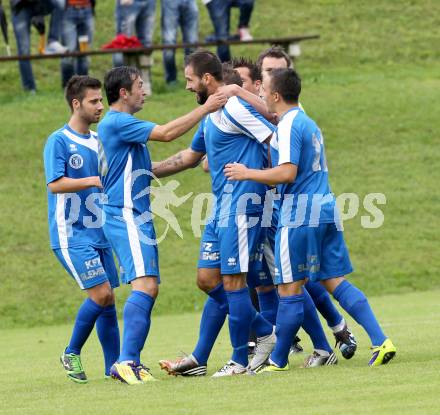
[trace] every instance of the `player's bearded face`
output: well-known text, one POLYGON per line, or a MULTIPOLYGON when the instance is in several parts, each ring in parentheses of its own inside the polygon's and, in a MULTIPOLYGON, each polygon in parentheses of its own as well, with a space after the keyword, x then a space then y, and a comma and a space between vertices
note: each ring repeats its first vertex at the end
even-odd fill
POLYGON ((185 76, 187 84, 186 85, 186 90, 196 93, 196 99, 199 104, 202 105, 207 101, 208 97, 208 92, 207 87, 204 83, 202 79, 197 76, 194 72, 192 65, 187 65, 185 68, 185 76))
POLYGON ((196 92, 196 97, 198 104, 202 105, 207 101, 208 97, 208 90, 206 86, 202 83, 204 82, 200 82, 198 89, 194 92, 196 92))

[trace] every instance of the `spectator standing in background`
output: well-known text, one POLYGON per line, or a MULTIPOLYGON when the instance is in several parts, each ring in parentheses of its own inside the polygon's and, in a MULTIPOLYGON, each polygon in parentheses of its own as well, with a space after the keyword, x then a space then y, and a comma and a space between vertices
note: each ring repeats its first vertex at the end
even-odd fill
MULTIPOLYGON (((240 40, 251 40, 252 37, 249 31, 249 24, 254 5, 254 0, 203 0, 203 1, 207 8, 214 28, 216 40, 225 41, 229 40, 230 36, 230 15, 231 7, 238 7, 240 10, 239 25, 238 29, 240 40)), ((231 60, 230 50, 228 45, 219 45, 217 48, 217 54, 222 62, 226 62, 231 60)))
MULTIPOLYGON (((182 32, 182 39, 184 43, 194 43, 198 41, 198 8, 195 0, 161 0, 161 20, 162 42, 166 45, 172 45, 176 44, 177 38, 177 32, 179 25, 182 32)), ((166 48, 163 52, 163 58, 165 74, 165 81, 169 84, 175 83, 177 79, 177 72, 175 60, 175 50, 166 48)), ((191 49, 185 49, 185 55, 188 55, 194 51, 191 49)))
POLYGON ((48 34, 47 45, 44 50, 44 54, 65 53, 68 49, 60 43, 62 23, 64 12, 66 5, 66 0, 44 0, 51 6, 52 10, 50 17, 49 32, 48 34))
MULTIPOLYGON (((31 19, 38 14, 38 2, 28 2, 24 0, 10 0, 12 15, 12 23, 17 46, 17 55, 30 55, 31 19)), ((35 93, 36 89, 36 85, 33 74, 31 62, 28 60, 19 60, 19 67, 22 85, 25 91, 35 93)))
MULTIPOLYGON (((91 0, 66 0, 66 8, 63 17, 61 37, 63 45, 67 47, 68 52, 81 51, 87 50, 92 42, 94 27, 94 20, 91 0)), ((62 59, 61 64, 62 86, 65 87, 70 78, 75 74, 80 75, 88 75, 89 59, 83 56, 78 58, 66 57, 62 59)))
POLYGON ((239 16, 239 20, 238 29, 239 39, 242 41, 246 41, 254 39, 249 30, 250 22, 255 0, 236 0, 233 4, 233 6, 238 7, 240 11, 239 16))
MULTIPOLYGON (((232 0, 203 0, 203 1, 207 8, 214 28, 216 40, 227 41, 229 37, 230 11, 232 0)), ((227 62, 231 60, 230 50, 228 45, 219 45, 217 48, 217 54, 221 62, 227 62)))
MULTIPOLYGON (((153 37, 155 20, 156 0, 116 0, 116 7, 115 15, 116 21, 116 30, 117 34, 124 34, 128 36, 132 36, 136 35, 144 47, 151 46, 153 37)), ((113 55, 113 67, 124 66, 123 55, 118 53, 113 55)))

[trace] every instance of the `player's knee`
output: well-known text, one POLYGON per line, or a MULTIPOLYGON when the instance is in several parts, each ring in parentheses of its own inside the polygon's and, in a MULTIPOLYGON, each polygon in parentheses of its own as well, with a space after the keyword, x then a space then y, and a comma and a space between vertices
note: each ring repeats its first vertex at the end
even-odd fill
POLYGON ((156 283, 156 285, 153 285, 148 288, 148 292, 147 294, 151 296, 154 299, 156 299, 159 293, 159 287, 156 283))
POLYGON ((214 288, 216 287, 212 287, 212 281, 211 281, 205 276, 198 273, 197 278, 197 285, 199 289, 205 292, 208 292, 214 288))
POLYGON ((219 269, 215 269, 199 268, 197 272, 197 284, 198 288, 207 293, 217 287, 222 281, 219 269))
POLYGON ((327 291, 331 294, 333 294, 334 290, 336 289, 338 285, 342 283, 345 279, 344 277, 335 277, 337 278, 332 278, 324 280, 321 281, 321 283, 327 291))
POLYGON ((267 293, 272 291, 276 288, 275 287, 274 285, 271 285, 267 286, 260 286, 256 287, 257 294, 258 293, 267 293))
POLYGON ((223 276, 223 281, 224 287, 226 291, 235 291, 243 289, 246 285, 246 279, 245 274, 239 274, 237 275, 227 275, 223 276))
POLYGON ((114 294, 112 289, 109 287, 100 287, 100 289, 99 290, 95 290, 90 297, 96 303, 102 307, 106 307, 111 305, 114 304, 115 300, 114 294))

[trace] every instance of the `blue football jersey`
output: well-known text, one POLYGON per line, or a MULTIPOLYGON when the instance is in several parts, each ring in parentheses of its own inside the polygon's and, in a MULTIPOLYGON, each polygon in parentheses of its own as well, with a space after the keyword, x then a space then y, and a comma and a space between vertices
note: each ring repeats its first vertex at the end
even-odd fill
POLYGON ((328 171, 322 134, 316 123, 311 119, 300 108, 292 108, 283 116, 271 141, 271 158, 273 167, 287 163, 291 163, 297 166, 297 176, 293 183, 277 185, 277 191, 281 196, 281 209, 279 226, 291 226, 296 227, 304 225, 316 226, 321 223, 334 223, 338 218, 334 196, 331 192, 328 180, 328 171))
POLYGON ((201 122, 192 142, 191 147, 194 151, 206 153, 209 161, 209 166, 212 182, 212 192, 216 198, 215 219, 225 218, 239 214, 260 212, 263 208, 264 198, 267 186, 251 181, 228 181, 223 172, 224 166, 229 163, 242 163, 251 168, 260 169, 264 167, 267 162, 266 149, 262 144, 274 131, 275 127, 260 114, 247 102, 235 96, 230 98, 223 108, 206 116, 201 122), (258 196, 252 200, 244 196, 246 194, 258 196))
MULTIPOLYGON (((99 248, 109 247, 102 228, 102 210, 103 194, 100 189, 93 187, 74 193, 54 194, 47 188, 48 204, 48 216, 51 247, 55 249, 89 245, 99 248)), ((67 124, 49 136, 44 149, 44 161, 46 180, 46 185, 63 177, 78 179, 93 176, 98 176, 98 148, 96 134, 92 132, 88 135, 82 135, 72 130, 67 124)))
POLYGON ((98 125, 99 170, 104 191, 108 198, 108 206, 131 209, 138 215, 150 212, 150 206, 149 189, 152 176, 151 171, 151 159, 146 144, 151 132, 156 125, 151 122, 140 120, 127 113, 109 110, 98 125))

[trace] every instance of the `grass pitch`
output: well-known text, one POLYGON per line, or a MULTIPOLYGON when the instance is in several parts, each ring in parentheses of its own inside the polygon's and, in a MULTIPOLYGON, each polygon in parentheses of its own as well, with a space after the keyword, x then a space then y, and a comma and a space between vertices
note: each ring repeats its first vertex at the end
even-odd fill
MULTIPOLYGON (((350 322, 358 340, 359 348, 355 357, 348 362, 341 358, 337 366, 304 370, 298 368, 304 356, 291 358, 291 371, 287 373, 218 379, 204 378, 174 378, 159 370, 157 361, 162 358, 173 358, 180 349, 191 353, 197 337, 199 314, 153 316, 152 327, 143 355, 144 362, 151 367, 159 382, 130 387, 103 378, 103 365, 100 348, 95 333, 91 336, 83 351, 83 363, 89 378, 88 385, 75 384, 66 378, 58 361, 59 356, 68 339, 71 329, 70 325, 1 330, 0 354, 2 358, 0 388, 1 403, 0 414, 107 414, 211 414, 288 414, 292 413, 313 414, 348 413, 355 414, 438 414, 440 403, 440 370, 438 336, 440 320, 439 291, 377 297, 369 299, 385 330, 398 348, 397 356, 389 365, 376 368, 366 367, 370 356, 368 339, 359 326, 350 322)), ((230 353, 228 333, 224 327, 207 367, 209 375, 224 364, 230 353)), ((306 335, 302 334, 304 349, 311 351, 306 335)))

